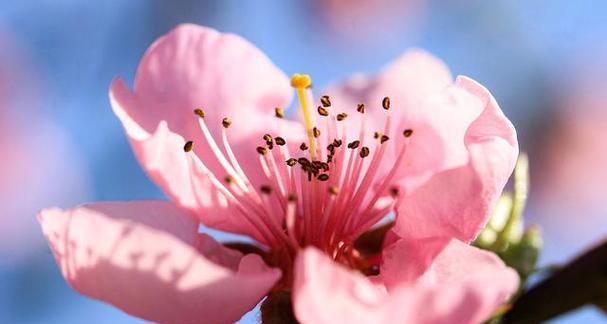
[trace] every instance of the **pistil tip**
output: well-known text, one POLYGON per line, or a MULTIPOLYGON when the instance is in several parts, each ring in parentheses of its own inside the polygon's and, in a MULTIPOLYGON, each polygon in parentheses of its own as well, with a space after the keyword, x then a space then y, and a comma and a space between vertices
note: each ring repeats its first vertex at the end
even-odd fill
POLYGON ((291 86, 295 88, 301 89, 310 87, 312 83, 311 77, 307 74, 304 74, 294 73, 291 79, 291 86))

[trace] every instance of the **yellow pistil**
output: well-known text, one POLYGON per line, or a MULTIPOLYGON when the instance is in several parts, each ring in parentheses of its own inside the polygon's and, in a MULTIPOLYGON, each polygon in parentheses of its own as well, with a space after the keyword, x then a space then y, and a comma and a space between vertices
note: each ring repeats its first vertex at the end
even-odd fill
POLYGON ((299 100, 303 113, 305 125, 310 145, 309 149, 311 158, 311 160, 316 160, 316 141, 314 135, 314 127, 313 125, 308 102, 306 94, 306 88, 310 87, 312 83, 310 76, 306 74, 299 74, 297 73, 292 76, 291 81, 291 86, 295 88, 298 96, 299 100))

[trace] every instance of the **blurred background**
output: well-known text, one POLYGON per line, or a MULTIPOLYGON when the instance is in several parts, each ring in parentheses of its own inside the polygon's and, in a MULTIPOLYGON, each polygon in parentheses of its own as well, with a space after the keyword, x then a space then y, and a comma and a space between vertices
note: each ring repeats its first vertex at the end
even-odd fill
MULTIPOLYGON (((128 0, 81 1, 73 0, 4 0, 0 2, 0 323, 142 323, 111 307, 79 296, 65 284, 34 220, 37 210, 50 206, 69 207, 85 201, 163 198, 162 193, 146 178, 134 158, 120 124, 111 111, 107 94, 111 79, 118 74, 132 81, 140 57, 153 41, 179 23, 191 22, 242 35, 262 49, 285 73, 310 72, 317 87, 355 72, 375 72, 411 46, 422 47, 444 59, 455 74, 468 74, 488 87, 517 128, 522 150, 530 152, 532 187, 526 222, 541 224, 546 239, 541 261, 542 266, 563 262, 607 236, 607 18, 607 1, 591 1, 375 0, 253 1, 231 0, 128 0)), ((560 318, 553 323, 604 323, 598 311, 589 307, 560 318)), ((241 322, 255 323, 258 315, 250 312, 241 322)))

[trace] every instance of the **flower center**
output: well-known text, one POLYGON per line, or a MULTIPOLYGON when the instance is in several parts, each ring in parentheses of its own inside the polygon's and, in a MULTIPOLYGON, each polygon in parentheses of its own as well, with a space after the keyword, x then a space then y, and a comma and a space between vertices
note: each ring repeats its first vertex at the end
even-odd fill
MULTIPOLYGON (((366 104, 358 104, 356 110, 360 116, 360 124, 349 122, 348 114, 344 112, 336 113, 328 96, 322 96, 317 110, 319 117, 317 122, 310 110, 312 100, 310 91, 311 79, 308 75, 294 74, 290 83, 296 91, 303 114, 307 138, 307 143, 291 145, 279 134, 265 134, 262 138, 264 143, 255 149, 264 175, 265 182, 254 186, 241 167, 229 144, 227 132, 233 121, 227 117, 222 120, 221 136, 224 152, 220 149, 205 123, 205 112, 201 109, 195 110, 201 130, 210 149, 225 172, 223 177, 210 171, 200 157, 194 150, 193 142, 189 141, 184 145, 194 174, 193 189, 201 179, 209 181, 224 197, 228 204, 248 222, 255 231, 254 236, 270 248, 271 262, 288 272, 298 250, 304 246, 313 245, 325 252, 337 261, 361 270, 361 254, 355 246, 355 240, 389 214, 399 194, 394 179, 401 166, 413 131, 409 129, 392 133, 390 111, 390 98, 385 97, 381 103, 385 116, 384 129, 368 132, 366 126, 366 104), (402 133, 393 140, 389 135, 402 133)), ((278 129, 287 132, 283 123, 284 114, 282 108, 276 108, 278 129)))

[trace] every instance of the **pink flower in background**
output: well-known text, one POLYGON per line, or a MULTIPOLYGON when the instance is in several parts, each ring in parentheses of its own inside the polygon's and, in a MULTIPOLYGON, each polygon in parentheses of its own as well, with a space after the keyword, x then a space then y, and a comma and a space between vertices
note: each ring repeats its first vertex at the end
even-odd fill
POLYGON ((18 45, 6 32, 0 31, 0 113, 0 233, 0 265, 12 265, 32 256, 33 252, 44 251, 45 247, 33 214, 42 207, 51 204, 64 204, 71 205, 86 198, 87 186, 83 168, 78 155, 71 147, 64 133, 39 111, 41 100, 41 90, 34 72, 20 51, 18 45))
POLYGON ((112 83, 110 97, 115 114, 120 118, 139 161, 148 174, 170 196, 170 201, 148 201, 95 203, 68 210, 46 209, 38 217, 66 280, 81 293, 112 304, 135 316, 158 322, 233 323, 268 295, 267 303, 282 295, 291 296, 296 319, 303 323, 448 323, 476 323, 488 318, 518 287, 518 276, 492 254, 467 245, 483 227, 514 166, 518 151, 515 130, 487 90, 471 79, 459 76, 454 83, 448 69, 438 59, 420 50, 409 51, 377 76, 353 78, 342 85, 335 85, 316 104, 311 95, 309 76, 296 74, 289 80, 266 56, 242 38, 193 25, 182 25, 152 44, 139 66, 132 91, 121 78, 112 83), (251 236, 259 246, 223 245, 198 231, 199 223, 215 229, 251 236), (360 244, 380 231, 375 227, 395 210, 397 217, 384 245, 382 235, 371 244, 360 244), (294 87, 303 111, 302 121, 285 119, 283 108, 290 103, 294 87))

